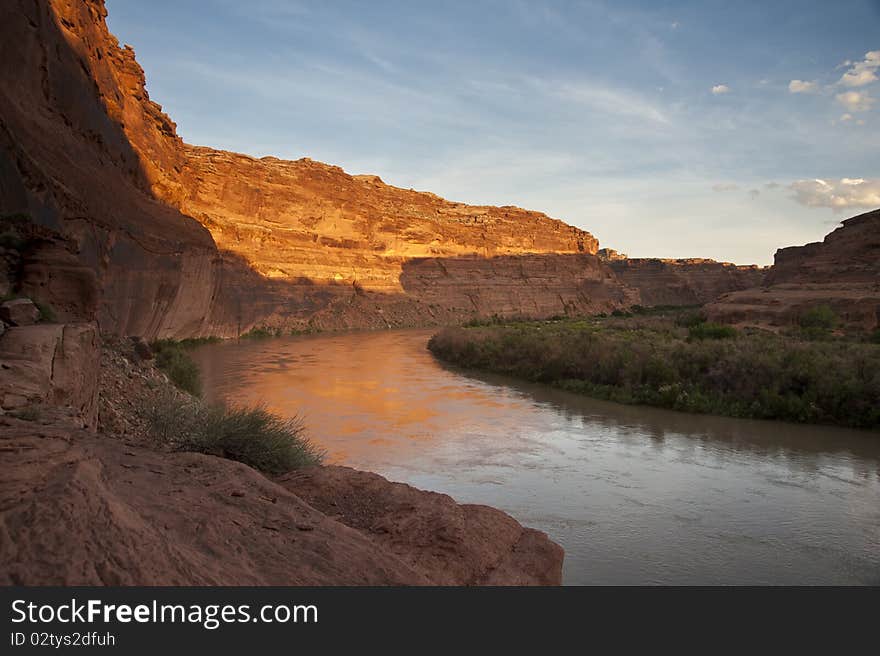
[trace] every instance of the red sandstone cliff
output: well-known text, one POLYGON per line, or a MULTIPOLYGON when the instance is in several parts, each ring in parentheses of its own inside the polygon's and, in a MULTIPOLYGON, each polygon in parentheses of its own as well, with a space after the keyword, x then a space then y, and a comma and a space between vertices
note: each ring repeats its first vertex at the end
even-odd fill
POLYGON ((712 320, 734 323, 782 326, 792 325, 805 310, 820 305, 829 305, 845 323, 872 330, 880 326, 880 209, 842 221, 842 226, 827 235, 823 241, 796 247, 783 248, 776 252, 774 265, 769 269, 761 286, 724 295, 706 308, 712 320))
MULTIPOLYGON (((433 194, 392 187, 373 176, 352 176, 335 167, 304 159, 292 162, 243 155, 187 145, 177 136, 175 124, 147 94, 144 75, 129 46, 121 47, 107 29, 103 0, 9 0, 0 9, 0 215, 23 214, 67 237, 79 259, 98 279, 97 316, 101 331, 146 336, 236 335, 252 327, 299 328, 379 327, 446 323, 484 314, 550 316, 570 312, 600 312, 636 303, 691 303, 695 295, 702 299, 732 288, 733 277, 693 268, 685 284, 657 293, 669 281, 650 275, 625 276, 624 284, 594 255, 599 245, 593 235, 541 214, 513 207, 481 207, 446 201, 433 194)), ((43 291, 49 304, 66 302, 48 286, 43 291)), ((35 265, 36 276, 50 277, 53 264, 47 260, 42 271, 35 265)))
MULTIPOLYGON (((172 121, 148 97, 143 73, 129 47, 121 48, 106 27, 103 0, 9 0, 0 9, 0 215, 24 214, 72 239, 81 260, 95 272, 100 285, 98 318, 102 331, 147 336, 234 335, 256 325, 299 327, 308 322, 327 327, 400 325, 460 319, 456 303, 440 303, 429 311, 419 297, 405 292, 399 279, 410 258, 595 252, 598 242, 589 234, 543 215, 515 208, 475 207, 445 201, 434 195, 395 188, 369 176, 350 176, 338 168, 304 159, 296 162, 255 158, 183 144, 172 121)), ((606 294, 594 307, 605 310, 613 294, 606 294)), ((584 290, 571 288, 571 297, 584 290)))

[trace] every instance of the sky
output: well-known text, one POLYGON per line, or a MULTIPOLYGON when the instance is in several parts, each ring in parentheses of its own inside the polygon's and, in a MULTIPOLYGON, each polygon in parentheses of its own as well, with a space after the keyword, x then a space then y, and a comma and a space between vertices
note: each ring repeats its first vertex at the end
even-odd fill
POLYGON ((515 205, 544 212, 593 233, 602 244, 635 257, 707 257, 744 264, 770 264, 776 248, 820 240, 843 219, 880 206, 880 0, 712 1, 575 1, 475 0, 422 2, 271 0, 107 0, 109 29, 124 43, 132 45, 146 73, 149 95, 169 113, 186 142, 250 154, 313 159, 338 165, 351 174, 371 173, 396 186, 431 191, 452 200, 475 204, 515 205))

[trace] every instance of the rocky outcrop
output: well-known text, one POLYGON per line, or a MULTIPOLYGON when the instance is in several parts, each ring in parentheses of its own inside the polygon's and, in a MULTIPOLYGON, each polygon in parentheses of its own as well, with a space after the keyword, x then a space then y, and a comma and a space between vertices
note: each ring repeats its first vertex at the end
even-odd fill
POLYGON ((768 271, 761 286, 725 295, 707 307, 707 313, 713 321, 781 327, 793 325, 804 312, 816 306, 828 305, 845 324, 868 330, 876 329, 880 324, 880 209, 843 221, 841 226, 826 236, 823 241, 796 247, 783 248, 777 251, 774 264, 768 271))
POLYGON ((28 408, 32 412, 61 412, 79 425, 94 430, 97 424, 98 388, 100 365, 99 342, 97 327, 94 323, 73 323, 69 324, 43 324, 8 328, 0 338, 0 409, 4 413, 12 413, 28 408))
POLYGON ((206 455, 159 452, 55 423, 47 426, 0 416, 0 528, 0 585, 377 585, 560 584, 562 550, 541 533, 524 528, 502 512, 479 506, 460 506, 447 497, 392 483, 374 475, 341 468, 308 472, 299 480, 272 481, 242 464, 206 455), (354 514, 348 505, 353 491, 363 491, 354 514), (307 489, 315 504, 298 493, 307 489), (338 499, 341 513, 332 505, 338 499))
POLYGON ((674 259, 628 258, 606 248, 604 258, 620 282, 639 291, 640 305, 647 306, 674 305, 700 305, 710 302, 725 293, 753 287, 761 283, 766 269, 756 266, 743 266, 706 259, 674 259))
POLYGON ((0 306, 0 319, 3 322, 12 326, 24 326, 31 325, 37 322, 40 317, 40 311, 30 298, 17 298, 3 302, 0 306))
POLYGON ((562 575, 563 550, 541 532, 523 527, 510 517, 496 509, 481 505, 459 504, 446 495, 422 491, 402 483, 391 483, 375 474, 338 466, 310 468, 281 478, 279 483, 335 520, 364 534, 433 583, 443 585, 558 585, 562 575))

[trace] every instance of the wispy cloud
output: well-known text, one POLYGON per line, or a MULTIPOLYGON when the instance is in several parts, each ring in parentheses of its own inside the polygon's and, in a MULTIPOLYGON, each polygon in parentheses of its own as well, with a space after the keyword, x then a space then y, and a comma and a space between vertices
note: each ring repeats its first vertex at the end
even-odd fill
POLYGON ((635 118, 651 122, 666 124, 670 122, 668 116, 654 103, 637 93, 626 89, 609 87, 598 83, 565 81, 561 82, 539 82, 532 80, 554 96, 564 101, 578 104, 594 110, 615 116, 635 118))

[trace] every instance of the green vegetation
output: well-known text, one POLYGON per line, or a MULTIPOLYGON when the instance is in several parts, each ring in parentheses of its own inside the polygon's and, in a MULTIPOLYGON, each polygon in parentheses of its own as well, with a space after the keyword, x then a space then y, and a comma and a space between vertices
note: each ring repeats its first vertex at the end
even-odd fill
POLYGON ((699 322, 689 326, 688 334, 689 340, 716 339, 731 339, 736 337, 737 333, 733 327, 709 322, 699 322))
POLYGON ((165 339, 152 342, 150 346, 154 353, 156 366, 168 375, 169 379, 180 389, 196 397, 201 396, 201 377, 198 367, 189 354, 184 342, 165 339))
POLYGON ((807 310, 800 315, 797 320, 798 328, 796 331, 797 336, 803 339, 810 340, 821 340, 828 339, 838 324, 838 319, 836 315, 830 307, 826 305, 820 305, 807 310))
POLYGON ((34 406, 29 406, 10 413, 12 416, 21 420, 35 422, 41 420, 42 414, 39 408, 34 406))
POLYGON ((270 474, 280 474, 299 468, 320 463, 324 455, 305 437, 302 422, 298 418, 284 419, 272 414, 264 407, 229 407, 222 405, 208 406, 196 399, 175 394, 158 395, 143 413, 154 437, 163 444, 180 451, 193 451, 235 460, 270 474))
POLYGON ((824 329, 824 340, 753 330, 736 331, 731 327, 708 323, 695 311, 668 311, 630 316, 537 322, 510 322, 501 325, 445 329, 430 339, 429 349, 439 358, 461 366, 511 375, 618 402, 645 404, 692 412, 816 423, 830 423, 862 428, 880 429, 880 345, 870 342, 868 336, 839 337, 830 333, 828 315, 824 310, 806 318, 809 327, 824 329))
POLYGON ((276 330, 264 327, 254 327, 249 331, 241 335, 240 338, 245 339, 263 339, 271 337, 276 337, 281 334, 276 330))
POLYGON ((56 322, 57 318, 56 314, 52 306, 47 303, 34 300, 32 301, 39 311, 40 315, 39 320, 42 323, 52 323, 56 322))

